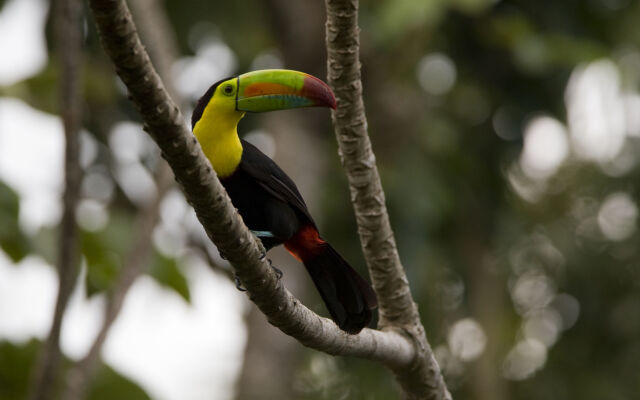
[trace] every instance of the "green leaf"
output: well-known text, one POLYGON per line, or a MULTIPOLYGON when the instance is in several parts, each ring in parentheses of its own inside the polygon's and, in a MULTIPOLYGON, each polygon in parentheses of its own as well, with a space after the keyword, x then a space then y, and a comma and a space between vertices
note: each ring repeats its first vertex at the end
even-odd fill
POLYGON ((106 239, 107 235, 104 230, 100 232, 82 232, 82 252, 87 263, 86 287, 88 296, 101 292, 110 290, 114 284, 121 266, 121 259, 117 252, 115 252, 106 239))
POLYGON ((92 384, 87 396, 87 400, 109 400, 116 399, 139 400, 148 400, 150 398, 141 388, 103 363, 96 373, 93 379, 92 384))
POLYGON ((43 227, 33 236, 33 251, 40 256, 51 265, 56 265, 58 261, 57 257, 58 257, 59 236, 57 227, 43 227))
POLYGON ((97 232, 81 231, 81 243, 82 253, 87 263, 87 274, 86 278, 87 294, 91 296, 97 293, 106 291, 112 288, 122 267, 124 257, 130 249, 133 241, 132 224, 132 219, 124 213, 111 213, 109 222, 105 228, 97 232))
POLYGON ((30 371, 36 357, 39 346, 37 341, 33 340, 23 345, 17 346, 7 342, 0 342, 0 400, 25 399, 28 391, 30 376, 30 371))
POLYGON ((172 289, 176 292, 188 302, 190 302, 190 293, 187 281, 174 258, 167 257, 157 252, 154 252, 152 263, 150 271, 150 275, 159 283, 167 287, 172 289))
MULTIPOLYGON (((6 400, 25 399, 28 393, 31 375, 41 343, 34 339, 25 344, 17 345, 7 342, 0 342, 0 400, 6 400)), ((91 385, 88 391, 87 399, 92 400, 122 399, 133 400, 149 400, 150 398, 139 386, 119 374, 104 364, 100 364, 91 381, 91 385)), ((70 360, 64 359, 64 369, 68 371, 70 360)))
POLYGON ((7 185, 0 181, 0 248, 15 262, 19 261, 27 255, 31 249, 31 245, 30 241, 20 228, 18 220, 19 216, 19 199, 17 193, 7 185))

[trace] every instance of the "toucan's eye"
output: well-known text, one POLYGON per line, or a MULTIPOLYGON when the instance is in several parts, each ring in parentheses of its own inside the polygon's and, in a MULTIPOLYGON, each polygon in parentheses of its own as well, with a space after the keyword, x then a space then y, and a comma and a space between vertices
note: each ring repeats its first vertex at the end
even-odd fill
POLYGON ((228 84, 223 87, 223 93, 226 95, 232 95, 234 91, 233 86, 230 84, 228 84))

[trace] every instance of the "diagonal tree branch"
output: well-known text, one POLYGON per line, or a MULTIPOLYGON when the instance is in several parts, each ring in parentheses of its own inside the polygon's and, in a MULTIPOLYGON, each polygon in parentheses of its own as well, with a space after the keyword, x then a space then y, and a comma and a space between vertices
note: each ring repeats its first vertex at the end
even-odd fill
POLYGON ((61 66, 61 84, 60 91, 61 111, 65 135, 65 159, 64 163, 65 187, 63 198, 63 214, 60 228, 58 269, 59 285, 52 325, 47 339, 42 348, 34 371, 30 399, 49 399, 54 397, 57 378, 61 357, 61 352, 59 343, 64 313, 78 276, 78 254, 77 227, 75 217, 76 206, 78 201, 81 176, 79 161, 79 145, 78 136, 81 124, 81 114, 79 72, 81 60, 81 26, 82 4, 79 0, 63 0, 55 4, 54 13, 55 38, 61 66))
POLYGON ((429 344, 415 303, 412 298, 407 278, 399 258, 385 203, 385 198, 367 130, 367 123, 362 96, 359 51, 358 0, 325 0, 327 11, 326 33, 328 57, 328 81, 336 96, 338 107, 332 115, 340 155, 348 180, 362 247, 374 287, 378 296, 380 312, 379 326, 398 328, 407 333, 416 341, 418 352, 414 366, 409 369, 403 368, 394 370, 408 398, 447 399, 451 397, 429 344))

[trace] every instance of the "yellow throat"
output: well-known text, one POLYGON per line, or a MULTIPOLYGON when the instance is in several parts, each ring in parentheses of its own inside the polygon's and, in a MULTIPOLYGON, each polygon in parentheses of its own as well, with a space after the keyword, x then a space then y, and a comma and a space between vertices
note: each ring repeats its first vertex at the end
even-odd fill
POLYGON ((195 125, 193 131, 202 148, 205 155, 209 160, 218 176, 224 178, 232 175, 240 163, 243 149, 237 131, 237 126, 244 113, 235 110, 235 103, 231 108, 229 102, 225 101, 214 96, 207 105, 204 110, 202 116, 195 125))

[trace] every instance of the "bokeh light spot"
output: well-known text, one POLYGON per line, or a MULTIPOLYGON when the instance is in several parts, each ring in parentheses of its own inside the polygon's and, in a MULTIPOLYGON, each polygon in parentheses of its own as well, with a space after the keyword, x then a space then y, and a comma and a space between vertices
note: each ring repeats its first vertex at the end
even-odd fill
POLYGON ((621 192, 609 194, 603 202, 598 213, 598 225, 603 234, 609 239, 615 241, 620 241, 625 239, 635 233, 638 214, 638 209, 636 204, 627 193, 621 192))
POLYGON ((520 159, 521 166, 526 175, 535 179, 544 179, 550 177, 556 172, 568 155, 568 144, 567 133, 564 125, 557 120, 547 116, 541 116, 533 119, 526 125, 524 136, 524 147, 520 159))
POLYGON ((535 372, 543 367, 547 359, 547 350, 546 346, 537 340, 533 339, 526 339, 517 343, 514 348, 510 351, 505 359, 503 366, 503 374, 505 378, 512 380, 523 380, 532 377, 535 372))
POLYGON ((519 277, 511 289, 511 294, 516 310, 519 314, 524 315, 529 312, 544 307, 550 303, 553 298, 555 291, 554 283, 545 275, 537 272, 528 272, 519 277))
POLYGON ((452 354, 459 359, 463 361, 471 361, 480 356, 486 347, 487 339, 483 329, 476 321, 470 318, 466 318, 458 321, 450 328, 448 335, 448 343, 452 354))
POLYGON ((427 93, 434 95, 441 95, 449 92, 455 83, 457 74, 454 62, 447 56, 441 53, 432 53, 423 57, 419 62, 417 68, 417 77, 420 84, 427 93))

